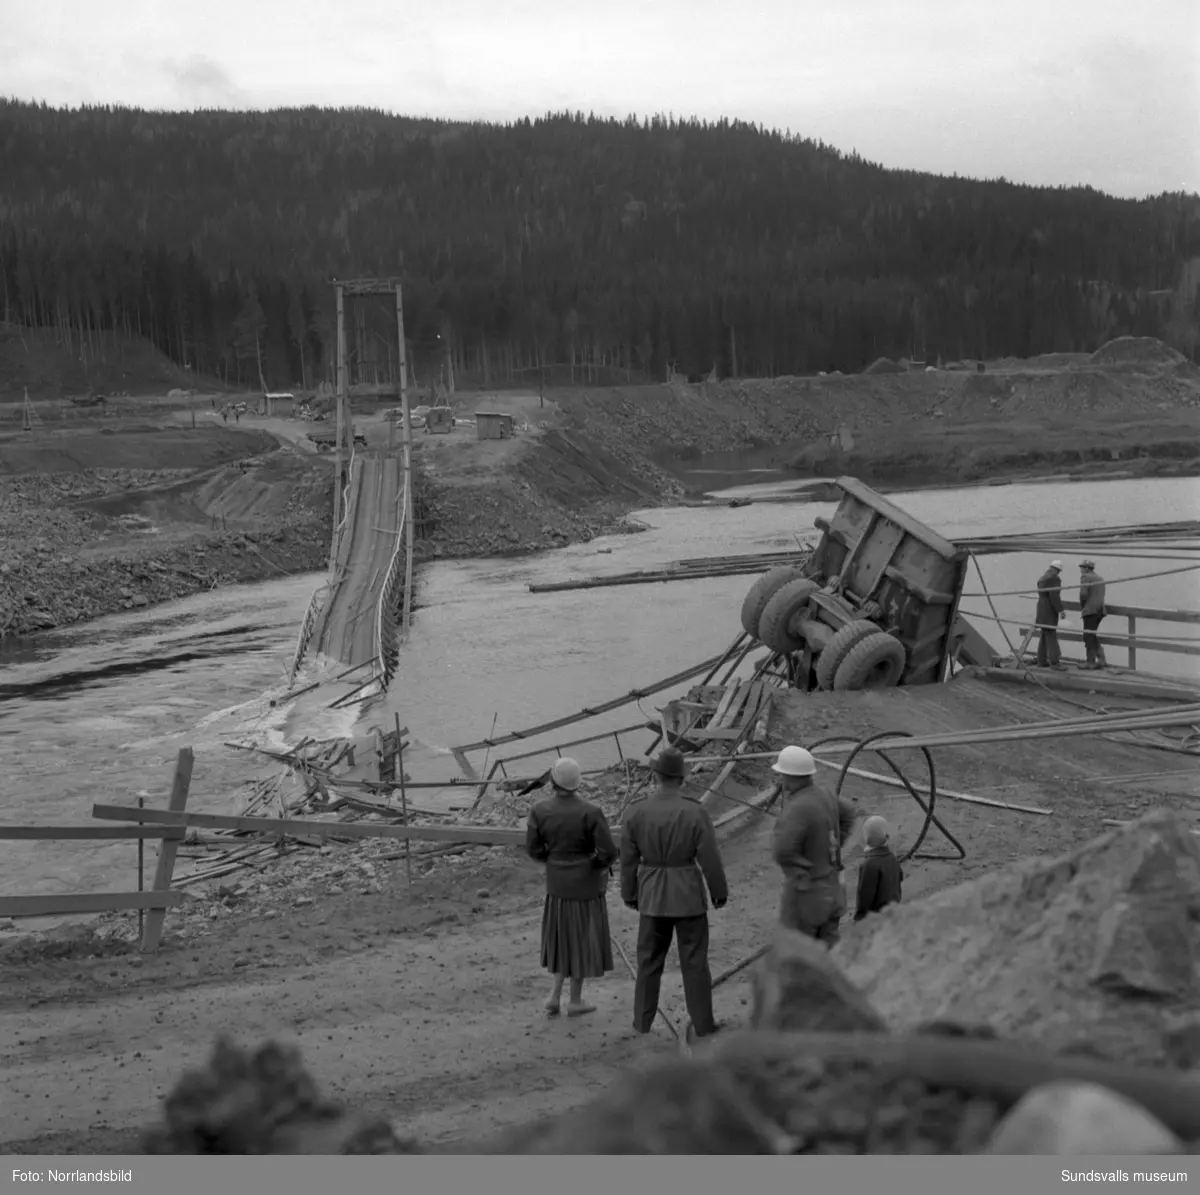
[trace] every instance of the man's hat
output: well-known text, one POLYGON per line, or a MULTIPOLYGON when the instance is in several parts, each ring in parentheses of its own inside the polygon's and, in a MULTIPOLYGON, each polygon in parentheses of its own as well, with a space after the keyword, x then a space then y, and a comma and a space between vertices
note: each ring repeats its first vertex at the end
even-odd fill
POLYGON ((1079 567, 1084 570, 1093 570, 1095 566, 1094 562, 1090 560, 1084 560, 1079 567))
POLYGON ((665 778, 682 779, 686 773, 686 763, 682 752, 675 747, 669 747, 661 751, 652 764, 654 771, 665 778))

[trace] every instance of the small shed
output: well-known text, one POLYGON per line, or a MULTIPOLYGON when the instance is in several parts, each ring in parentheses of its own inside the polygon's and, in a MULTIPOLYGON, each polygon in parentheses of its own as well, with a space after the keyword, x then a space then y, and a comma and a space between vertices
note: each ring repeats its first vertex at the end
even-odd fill
POLYGON ((425 428, 427 433, 440 434, 449 434, 455 426, 455 421, 452 408, 448 407, 431 407, 425 415, 425 428))
POLYGON ((512 438, 514 434, 514 420, 511 414, 488 412, 476 412, 475 417, 477 429, 477 438, 481 440, 490 439, 501 439, 512 438))
POLYGON ((293 394, 289 392, 266 392, 263 397, 260 407, 261 412, 266 415, 290 415, 294 413, 295 399, 293 394))

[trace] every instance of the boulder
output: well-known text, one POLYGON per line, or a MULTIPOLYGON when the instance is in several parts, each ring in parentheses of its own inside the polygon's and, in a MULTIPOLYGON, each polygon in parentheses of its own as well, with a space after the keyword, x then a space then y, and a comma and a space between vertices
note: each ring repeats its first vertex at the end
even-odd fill
POLYGON ((780 929, 769 951, 757 965, 752 976, 753 997, 751 1023, 754 1029, 785 1032, 886 1033, 890 1030, 882 1016, 853 984, 849 982, 823 945, 811 938, 790 930, 780 929))
POLYGON ((1019 1101, 997 1127, 988 1148, 988 1153, 1049 1156, 1090 1154, 1121 1155, 1131 1154, 1166 1155, 1182 1152, 1182 1143, 1160 1122, 1139 1105, 1106 1088, 1087 1083, 1055 1083, 1035 1088, 1019 1101))
POLYGON ((793 1147, 792 1138, 767 1116, 724 1068, 708 1060, 675 1059, 660 1063, 645 1073, 632 1072, 583 1108, 506 1134, 500 1141, 489 1144, 479 1152, 498 1154, 583 1155, 645 1154, 670 1155, 711 1154, 727 1155, 789 1153, 793 1147))
POLYGON ((1176 1017, 1169 1021, 1163 1036, 1164 1049, 1168 1064, 1180 1070, 1191 1070, 1200 1069, 1200 1014, 1193 1013, 1176 1017))
POLYGON ((831 955, 849 981, 899 1032, 936 1020, 989 1025, 1004 1037, 1017 1037, 1055 1049, 1088 1041, 1098 1053, 1131 1061, 1164 1062, 1163 1016, 1195 1006, 1198 990, 1196 959, 1200 948, 1200 846, 1184 820, 1169 812, 1155 812, 1088 843, 1064 858, 1028 860, 889 910, 888 917, 868 918, 847 928, 831 955))

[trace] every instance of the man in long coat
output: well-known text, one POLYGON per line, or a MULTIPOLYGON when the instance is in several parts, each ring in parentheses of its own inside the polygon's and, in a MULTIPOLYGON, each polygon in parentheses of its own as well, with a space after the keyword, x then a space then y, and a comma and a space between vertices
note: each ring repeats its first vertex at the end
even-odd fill
POLYGON ((1107 668, 1107 663, 1103 647, 1096 632, 1106 613, 1105 601, 1106 593, 1106 582, 1096 573, 1094 561, 1086 560, 1081 565, 1080 597, 1083 638, 1087 659, 1085 667, 1093 670, 1107 668))
POLYGON ((1040 630, 1036 662, 1038 667, 1047 667, 1062 670, 1061 653, 1057 637, 1057 627, 1063 611, 1061 592, 1061 561, 1055 559, 1037 582, 1038 598, 1035 620, 1040 630))
POLYGON ((690 1019, 689 1036, 704 1037, 716 1032, 712 1003, 712 982, 708 958, 709 932, 705 886, 716 910, 725 906, 728 898, 727 882, 713 824, 699 802, 684 795, 682 786, 687 768, 681 751, 667 747, 653 763, 658 779, 657 791, 626 815, 621 826, 621 886, 623 903, 639 913, 634 1026, 639 1033, 650 1033, 658 1007, 661 979, 672 938, 676 939, 687 1007, 690 1019))

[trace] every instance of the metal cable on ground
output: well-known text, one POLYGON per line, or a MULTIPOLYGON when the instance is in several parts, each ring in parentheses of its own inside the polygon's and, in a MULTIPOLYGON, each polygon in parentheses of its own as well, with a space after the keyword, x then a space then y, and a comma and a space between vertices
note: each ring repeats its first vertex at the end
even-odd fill
POLYGON ((905 774, 886 752, 870 745, 882 739, 909 738, 916 737, 906 731, 881 732, 860 740, 847 736, 832 736, 812 744, 810 750, 832 742, 856 742, 856 746, 849 754, 841 769, 834 794, 840 796, 853 761, 865 750, 873 750, 885 761, 924 813, 925 819, 913 846, 902 857, 902 862, 912 858, 957 862, 967 857, 967 851, 935 814, 937 793, 935 764, 929 749, 923 746, 919 748, 924 756, 930 776, 929 801, 927 806, 905 774), (917 853, 932 824, 937 828, 956 851, 956 855, 917 853))

